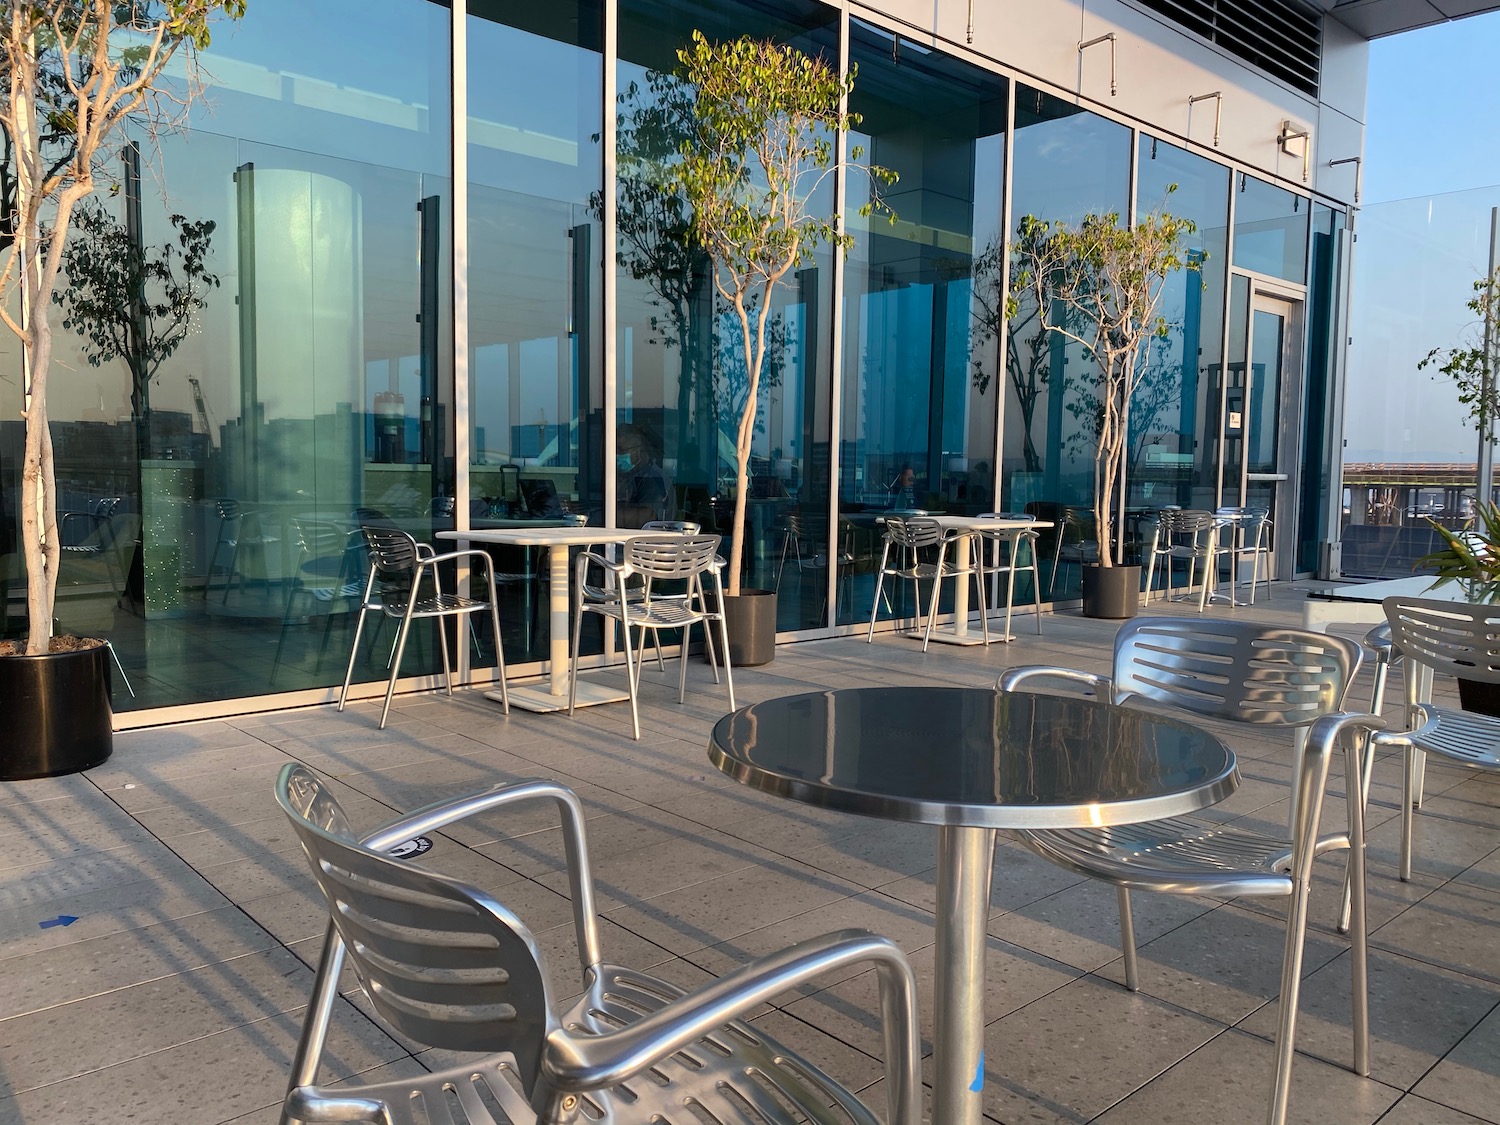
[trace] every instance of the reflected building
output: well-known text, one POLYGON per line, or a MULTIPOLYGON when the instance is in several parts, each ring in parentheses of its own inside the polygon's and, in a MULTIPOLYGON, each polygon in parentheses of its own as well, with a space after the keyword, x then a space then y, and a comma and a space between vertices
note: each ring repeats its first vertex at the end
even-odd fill
MULTIPOLYGON (((1407 8, 1396 1, 1210 0, 1190 6, 1146 0, 828 4, 817 0, 479 0, 450 4, 421 0, 253 0, 242 23, 217 33, 186 129, 143 146, 137 236, 148 250, 173 238, 172 215, 214 223, 208 268, 219 277, 191 331, 142 390, 119 359, 92 366, 78 334, 58 328, 54 409, 64 539, 88 548, 65 559, 57 614, 64 629, 111 637, 138 694, 115 702, 146 722, 330 698, 347 659, 362 568, 358 522, 379 515, 424 538, 483 519, 581 515, 598 527, 682 517, 726 535, 733 506, 733 435, 746 380, 732 316, 715 295, 709 262, 686 242, 687 205, 659 187, 686 126, 675 53, 692 35, 769 37, 859 71, 850 104, 860 123, 843 142, 900 177, 885 192, 896 223, 859 217, 873 182, 861 167, 819 182, 811 206, 844 216, 851 253, 815 252, 776 290, 747 502, 746 582, 777 589, 783 635, 816 637, 865 620, 878 550, 875 514, 899 497, 932 512, 1026 511, 1056 522, 1092 500, 1094 397, 1086 354, 1039 329, 1023 294, 1011 317, 1012 236, 1026 215, 1061 223, 1108 211, 1126 221, 1162 206, 1195 221, 1189 268, 1171 277, 1142 392, 1133 405, 1121 521, 1136 535, 1162 506, 1258 505, 1273 511, 1279 576, 1315 572, 1339 526, 1337 478, 1355 166, 1329 164, 1362 151, 1367 39, 1401 30, 1407 8)), ((538 670, 548 644, 534 557, 502 555, 504 637, 473 636, 464 656, 483 673, 502 644, 512 671, 538 670)), ((13 530, 21 425, 0 422, 0 529, 7 631, 22 628, 22 581, 13 530)), ((20 355, 0 341, 2 417, 19 417, 20 355)), ((440 667, 433 636, 419 637, 406 663, 420 677, 440 667)), ((381 640, 356 660, 356 679, 384 679, 381 640)), ((1077 597, 1077 567, 1044 578, 1054 600, 1077 597)), ((101 200, 123 223, 124 195, 101 200)))

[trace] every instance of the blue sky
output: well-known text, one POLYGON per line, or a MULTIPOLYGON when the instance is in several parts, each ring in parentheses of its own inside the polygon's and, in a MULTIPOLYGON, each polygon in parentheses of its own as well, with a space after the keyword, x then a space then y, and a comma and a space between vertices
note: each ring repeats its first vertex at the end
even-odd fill
POLYGON ((1494 125, 1500 118, 1500 86, 1492 77, 1500 49, 1500 12, 1466 19, 1373 41, 1371 50, 1364 181, 1365 204, 1500 184, 1500 144, 1496 144, 1494 125))

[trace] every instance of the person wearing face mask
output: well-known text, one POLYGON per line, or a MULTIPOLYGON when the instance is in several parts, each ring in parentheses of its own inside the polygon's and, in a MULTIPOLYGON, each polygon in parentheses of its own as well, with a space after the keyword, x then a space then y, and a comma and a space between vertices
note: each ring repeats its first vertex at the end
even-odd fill
POLYGON ((655 446, 637 427, 620 427, 617 459, 618 490, 621 522, 640 523, 648 520, 668 518, 669 499, 672 495, 670 482, 658 459, 655 446))

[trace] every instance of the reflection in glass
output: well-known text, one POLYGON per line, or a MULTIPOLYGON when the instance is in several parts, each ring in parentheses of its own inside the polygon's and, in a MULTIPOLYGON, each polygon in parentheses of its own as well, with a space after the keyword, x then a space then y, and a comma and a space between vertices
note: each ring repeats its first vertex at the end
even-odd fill
POLYGON ((1307 243, 1311 205, 1309 199, 1239 172, 1234 221, 1234 266, 1300 284, 1305 281, 1307 243))
POLYGON ((1151 136, 1140 138, 1137 204, 1140 214, 1160 209, 1195 222, 1197 229, 1186 245, 1188 267, 1167 276, 1160 309, 1168 334, 1150 342, 1143 379, 1131 402, 1130 436, 1127 454, 1127 537, 1139 541, 1150 534, 1151 514, 1165 505, 1199 509, 1217 506, 1217 463, 1208 459, 1209 442, 1198 440, 1202 432, 1218 425, 1208 415, 1208 407, 1219 372, 1227 249, 1229 170, 1151 136))
MULTIPOLYGON (((1009 511, 1027 511, 1059 525, 1041 539, 1041 558, 1054 564, 1053 573, 1045 579, 1051 597, 1078 596, 1081 579, 1080 559, 1091 557, 1097 538, 1086 513, 1092 502, 1094 455, 1097 431, 1093 361, 1078 345, 1039 328, 1034 297, 1018 291, 1019 309, 1009 326, 1008 397, 1003 445, 1002 507, 1009 511)), ((1016 228, 1027 214, 1048 222, 1078 223, 1089 212, 1127 214, 1131 136, 1129 129, 1039 91, 1021 85, 1017 92, 1011 215, 1016 228)))
POLYGON ((1346 227, 1346 214, 1315 203, 1307 306, 1308 334, 1305 393, 1304 448, 1302 460, 1295 570, 1301 573, 1319 570, 1319 544, 1329 539, 1328 516, 1330 501, 1330 454, 1339 438, 1339 420, 1331 407, 1339 330, 1337 302, 1341 287, 1342 261, 1341 246, 1346 227))
MULTIPOLYGON (((590 524, 603 525, 603 412, 601 232, 596 200, 601 189, 602 9, 597 0, 573 0, 540 6, 505 0, 485 0, 468 7, 469 179, 469 495, 463 499, 477 527, 487 520, 557 522, 570 513, 587 514, 590 524)), ((501 579, 508 661, 539 659, 547 650, 550 625, 538 574, 546 565, 535 548, 495 547, 498 574, 501 579)))
MULTIPOLYGON (((737 318, 716 296, 706 258, 687 243, 687 202, 661 187, 688 124, 690 93, 675 80, 676 52, 700 28, 711 41, 749 34, 790 44, 809 54, 837 60, 838 12, 806 0, 781 5, 773 16, 756 4, 725 2, 707 5, 679 0, 625 0, 620 4, 618 89, 618 404, 617 520, 621 527, 636 527, 652 519, 687 519, 726 537, 731 531, 735 466, 734 438, 747 381, 737 318)), ((831 315, 831 257, 824 249, 775 289, 747 500, 744 585, 778 590, 778 628, 786 630, 826 624, 831 543, 827 528, 830 421, 826 394, 831 315)), ((824 180, 813 206, 833 210, 832 184, 824 180)))

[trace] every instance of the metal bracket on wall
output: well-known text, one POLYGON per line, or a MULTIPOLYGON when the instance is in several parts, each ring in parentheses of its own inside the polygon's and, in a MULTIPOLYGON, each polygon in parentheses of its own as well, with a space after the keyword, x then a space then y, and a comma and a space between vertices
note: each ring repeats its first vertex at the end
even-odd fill
POLYGON ((1216 101, 1213 141, 1213 147, 1218 148, 1220 144, 1222 108, 1223 95, 1222 91, 1215 91, 1210 93, 1192 96, 1188 100, 1191 115, 1191 107, 1197 103, 1211 99, 1216 101))
POLYGON ((1361 197, 1362 175, 1362 156, 1353 156, 1355 157, 1344 158, 1328 161, 1328 167, 1335 167, 1351 163, 1355 164, 1355 181, 1353 197, 1353 204, 1359 204, 1361 197))
POLYGON ((1079 43, 1079 53, 1081 54, 1089 48, 1105 42, 1110 44, 1111 67, 1110 82, 1110 93, 1112 97, 1117 95, 1117 61, 1116 50, 1117 34, 1112 32, 1097 37, 1093 39, 1079 43))
POLYGON ((1277 138, 1279 149, 1288 155, 1298 155, 1291 147, 1291 141, 1302 140, 1301 156, 1302 160, 1302 179, 1304 183, 1308 182, 1310 170, 1311 137, 1310 129, 1297 127, 1289 120, 1284 120, 1277 138))

